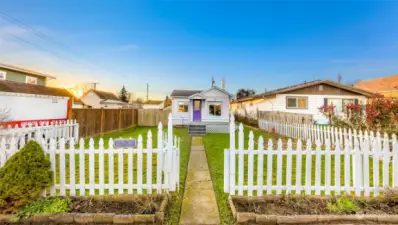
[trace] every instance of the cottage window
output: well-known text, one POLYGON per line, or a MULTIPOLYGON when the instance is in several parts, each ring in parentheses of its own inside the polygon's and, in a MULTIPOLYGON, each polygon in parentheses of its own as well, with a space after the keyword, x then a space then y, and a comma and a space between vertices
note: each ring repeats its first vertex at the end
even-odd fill
POLYGON ((184 102, 179 102, 178 105, 178 112, 188 112, 188 103, 184 102))
POLYGON ((6 80, 6 72, 2 71, 0 71, 0 80, 6 80))
POLYGON ((37 77, 26 76, 26 83, 29 84, 37 84, 37 77))
POLYGON ((221 103, 210 103, 209 106, 209 115, 214 116, 221 116, 221 109, 222 111, 221 107, 222 109, 221 103))
POLYGON ((355 102, 355 100, 353 99, 327 99, 328 105, 332 105, 335 106, 335 113, 347 112, 347 106, 350 104, 354 104, 355 102))
POLYGON ((308 97, 287 97, 286 104, 286 108, 289 109, 307 109, 308 107, 308 97))

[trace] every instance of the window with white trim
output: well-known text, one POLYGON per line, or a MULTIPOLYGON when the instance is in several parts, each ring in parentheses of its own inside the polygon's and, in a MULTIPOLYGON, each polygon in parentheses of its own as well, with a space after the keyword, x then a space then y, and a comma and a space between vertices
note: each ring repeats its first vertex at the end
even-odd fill
POLYGON ((186 102, 178 102, 178 112, 188 112, 188 103, 186 102))
POLYGON ((26 76, 26 83, 29 84, 37 84, 37 77, 26 76))
POLYGON ((222 104, 220 103, 215 102, 213 103, 209 103, 209 115, 212 116, 221 116, 222 112, 222 104))
POLYGON ((6 80, 6 72, 4 71, 0 71, 0 80, 6 80))
POLYGON ((307 109, 308 107, 308 97, 292 97, 288 96, 290 97, 286 97, 286 108, 289 109, 307 109))

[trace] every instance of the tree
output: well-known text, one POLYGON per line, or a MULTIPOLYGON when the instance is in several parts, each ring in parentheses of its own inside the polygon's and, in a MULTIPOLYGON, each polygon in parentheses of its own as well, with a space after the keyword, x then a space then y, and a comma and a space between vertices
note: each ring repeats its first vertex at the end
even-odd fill
POLYGON ((7 108, 3 109, 0 109, 0 129, 5 127, 6 122, 10 120, 11 119, 10 114, 10 112, 11 110, 7 108))
POLYGON ((167 95, 164 102, 164 108, 165 108, 172 105, 172 101, 171 100, 167 95))
POLYGON ((129 95, 125 87, 126 86, 123 86, 119 94, 119 99, 124 102, 128 103, 128 95, 129 95))
POLYGON ((254 90, 252 89, 247 89, 241 88, 243 89, 239 89, 236 95, 237 99, 238 99, 251 96, 256 94, 254 90))

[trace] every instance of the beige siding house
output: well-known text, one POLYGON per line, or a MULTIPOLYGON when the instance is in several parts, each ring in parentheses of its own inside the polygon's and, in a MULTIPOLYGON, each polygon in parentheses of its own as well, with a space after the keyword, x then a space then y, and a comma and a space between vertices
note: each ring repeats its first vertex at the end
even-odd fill
POLYGON ((376 95, 374 93, 350 86, 328 80, 317 80, 270 91, 246 98, 236 100, 231 103, 232 112, 242 113, 243 112, 254 117, 257 113, 257 111, 263 111, 282 112, 306 114, 312 115, 315 121, 321 123, 325 123, 327 120, 319 110, 320 107, 326 104, 336 106, 336 114, 343 114, 347 104, 353 103, 362 105, 366 103, 368 98, 376 95))

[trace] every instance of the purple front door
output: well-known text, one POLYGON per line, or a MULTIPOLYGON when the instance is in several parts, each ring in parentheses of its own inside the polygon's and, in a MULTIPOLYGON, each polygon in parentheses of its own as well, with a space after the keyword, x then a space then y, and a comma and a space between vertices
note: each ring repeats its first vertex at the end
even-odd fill
POLYGON ((201 100, 193 100, 193 121, 201 121, 201 100))

